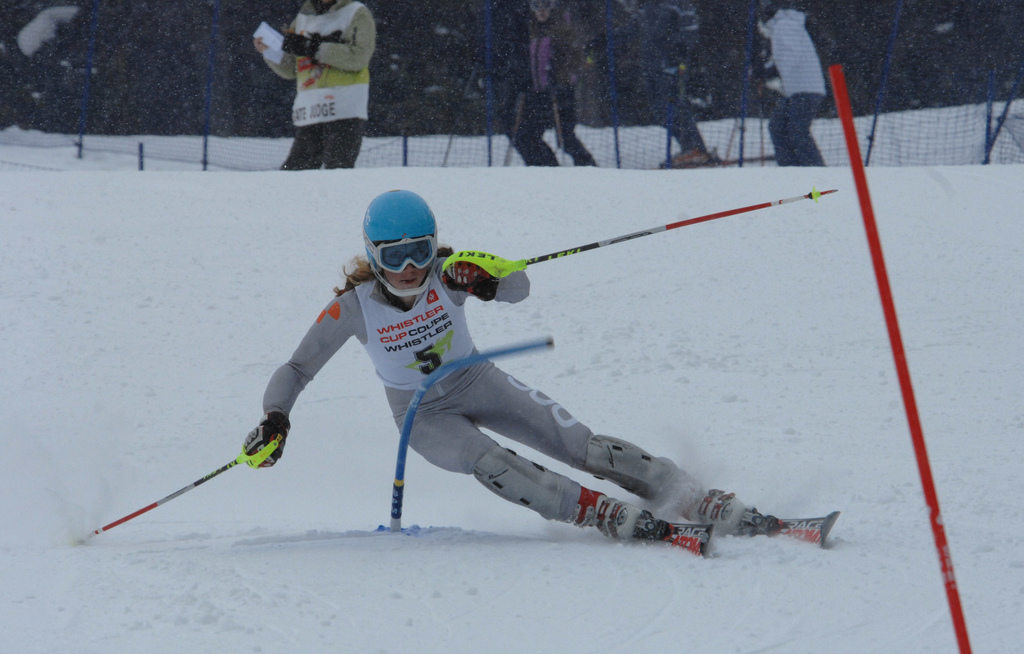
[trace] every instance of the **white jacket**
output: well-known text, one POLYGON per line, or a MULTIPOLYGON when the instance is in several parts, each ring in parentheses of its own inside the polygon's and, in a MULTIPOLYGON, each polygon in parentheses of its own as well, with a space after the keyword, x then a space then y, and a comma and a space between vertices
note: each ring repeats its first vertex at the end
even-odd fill
POLYGON ((787 97, 800 93, 810 93, 824 95, 826 91, 822 67, 813 43, 805 27, 806 14, 795 9, 780 9, 768 22, 759 25, 760 31, 771 43, 771 56, 781 81, 783 95, 787 97))

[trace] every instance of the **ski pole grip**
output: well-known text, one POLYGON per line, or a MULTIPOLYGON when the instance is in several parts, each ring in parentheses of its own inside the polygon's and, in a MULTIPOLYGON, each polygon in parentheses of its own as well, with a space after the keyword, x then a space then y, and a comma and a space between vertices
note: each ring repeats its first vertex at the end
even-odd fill
POLYGON ((275 439, 254 454, 250 455, 243 450, 236 460, 239 463, 244 463, 252 468, 259 468, 262 463, 279 447, 282 439, 279 434, 275 439))
POLYGON ((527 265, 527 260, 510 260, 488 253, 476 251, 460 251, 451 255, 445 260, 443 268, 447 269, 450 265, 462 261, 468 262, 478 266, 494 277, 503 278, 514 272, 525 269, 527 265))

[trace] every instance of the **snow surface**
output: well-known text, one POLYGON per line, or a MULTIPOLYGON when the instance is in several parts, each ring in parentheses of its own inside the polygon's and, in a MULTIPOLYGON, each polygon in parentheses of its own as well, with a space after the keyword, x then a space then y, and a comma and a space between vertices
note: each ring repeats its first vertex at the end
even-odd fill
MULTIPOLYGON (((0 634, 9 652, 709 652, 953 652, 956 643, 850 171, 846 168, 635 171, 596 169, 366 169, 297 173, 136 172, 110 158, 111 171, 0 171, 0 407, 5 433, 0 475, 0 634), (841 190, 828 197, 717 220, 531 266, 532 296, 520 305, 472 303, 469 314, 479 348, 551 335, 554 350, 501 360, 499 365, 546 392, 596 430, 634 440, 767 511, 793 517, 842 510, 829 550, 782 539, 715 538, 712 558, 702 559, 665 547, 618 544, 501 501, 470 478, 443 472, 409 455, 404 523, 423 527, 417 536, 373 532, 388 520, 397 439, 380 386, 359 344, 347 343, 299 399, 285 456, 274 469, 254 471, 240 465, 156 509, 91 539, 88 532, 157 500, 231 461, 259 415, 263 387, 329 299, 344 264, 361 250, 361 212, 376 193, 403 186, 425 195, 439 217, 441 241, 515 258, 534 256, 707 213, 805 193, 813 186, 841 190)), ((1024 355, 1019 322, 1024 314, 1024 166, 869 169, 868 176, 972 644, 976 652, 1017 652, 1024 604, 1024 523, 1018 501, 1024 444, 1024 355)), ((604 490, 615 488, 536 455, 532 458, 604 490)), ((51 151, 55 168, 70 168, 68 152, 51 151)))

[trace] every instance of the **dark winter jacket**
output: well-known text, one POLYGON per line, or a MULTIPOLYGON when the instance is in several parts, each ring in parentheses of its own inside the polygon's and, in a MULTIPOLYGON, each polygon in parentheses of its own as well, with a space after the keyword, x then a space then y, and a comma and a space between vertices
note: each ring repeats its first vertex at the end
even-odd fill
POLYGON ((660 71, 674 74, 680 64, 687 64, 695 53, 699 34, 699 22, 695 7, 691 0, 641 0, 638 9, 638 22, 639 32, 636 36, 641 46, 640 54, 641 64, 646 72, 660 71))
POLYGON ((570 14, 566 11, 552 11, 551 17, 542 23, 531 17, 530 26, 530 42, 529 46, 530 62, 531 88, 535 91, 543 91, 553 87, 565 87, 574 85, 584 62, 582 38, 571 22, 570 14))

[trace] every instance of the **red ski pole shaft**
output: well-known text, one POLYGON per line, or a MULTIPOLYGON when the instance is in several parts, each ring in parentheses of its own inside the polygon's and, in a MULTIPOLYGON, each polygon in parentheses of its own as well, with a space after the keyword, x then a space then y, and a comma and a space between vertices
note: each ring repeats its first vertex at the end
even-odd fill
POLYGON ((524 270, 528 265, 560 258, 641 237, 738 214, 754 211, 807 199, 817 200, 820 196, 836 193, 837 189, 819 191, 814 189, 806 194, 717 212, 675 222, 555 252, 545 255, 526 259, 510 260, 485 252, 467 250, 454 253, 446 259, 444 264, 446 268, 455 262, 464 261, 470 262, 482 268, 495 277, 504 277, 516 271, 524 270))
POLYGON ((752 205, 717 212, 655 227, 584 245, 524 260, 527 265, 571 255, 645 236, 738 214, 750 212, 807 199, 812 199, 816 200, 821 196, 837 192, 837 188, 823 191, 814 190, 804 195, 764 202, 752 205))
POLYGON ((149 511, 195 488, 205 482, 222 473, 241 462, 238 458, 221 467, 205 476, 165 497, 119 519, 93 531, 90 536, 102 533, 149 511))
POLYGON ((281 441, 280 436, 253 455, 249 455, 243 452, 230 462, 213 471, 201 478, 167 496, 91 532, 90 537, 104 532, 152 510, 165 503, 176 498, 235 466, 242 463, 246 463, 252 467, 258 467, 273 451, 277 449, 281 441))

